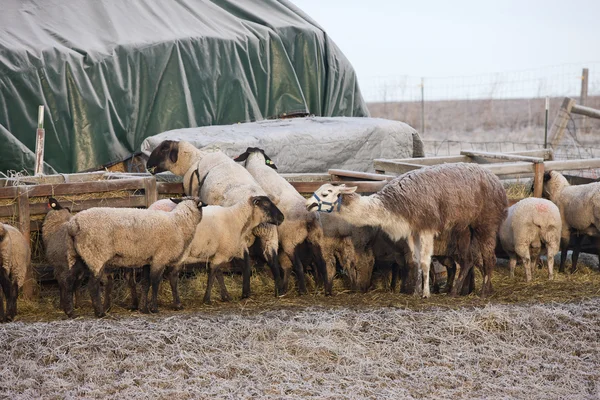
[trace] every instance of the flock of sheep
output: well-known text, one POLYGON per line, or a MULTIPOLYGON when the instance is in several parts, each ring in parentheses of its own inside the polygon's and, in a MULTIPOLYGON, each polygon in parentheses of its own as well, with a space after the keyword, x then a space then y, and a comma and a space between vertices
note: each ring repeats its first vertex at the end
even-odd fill
MULTIPOLYGON (((171 284, 174 309, 182 308, 178 292, 178 277, 183 265, 189 263, 206 263, 210 264, 204 301, 210 303, 213 283, 217 280, 223 302, 231 299, 223 280, 223 267, 231 261, 243 270, 242 299, 250 296, 251 258, 264 260, 271 270, 276 297, 287 291, 293 269, 299 293, 306 293, 305 270, 312 266, 316 281, 329 296, 337 268, 343 269, 353 289, 365 291, 369 288, 374 264, 386 262, 392 267, 392 289, 401 275, 401 292, 430 296, 430 265, 434 256, 447 261, 450 295, 470 293, 474 287, 473 267, 477 265, 483 276, 482 296, 492 293, 492 274, 496 263, 495 250, 497 239, 510 257, 511 277, 519 257, 523 261, 527 281, 531 280, 531 267, 544 247, 547 253, 549 278, 553 279, 553 260, 560 247, 562 273, 571 235, 576 234, 573 269, 577 262, 580 240, 583 235, 600 236, 600 183, 571 187, 562 175, 553 171, 545 175, 544 190, 549 200, 528 197, 509 208, 504 188, 496 176, 477 164, 448 164, 415 170, 393 179, 382 190, 369 196, 357 195, 353 186, 324 184, 307 200, 276 172, 275 163, 259 148, 250 148, 234 160, 219 151, 203 151, 184 141, 164 141, 150 155, 146 167, 153 173, 168 171, 183 177, 186 198, 160 200, 146 209, 92 208, 73 215, 54 198, 49 198, 49 211, 43 223, 42 234, 47 259, 53 267, 60 289, 60 306, 70 318, 74 315, 73 298, 84 277, 89 276, 88 285, 95 315, 101 318, 110 306, 111 277, 108 268, 125 268, 128 274, 133 308, 146 312, 157 312, 157 292, 164 275, 171 284), (142 290, 139 305, 134 270, 142 268, 142 290), (151 286, 152 298, 147 298, 151 286)), ((15 317, 18 288, 23 284, 30 261, 29 244, 15 228, 3 223, 0 227, 0 283, 7 305, 0 300, 0 320, 9 321, 15 317)))

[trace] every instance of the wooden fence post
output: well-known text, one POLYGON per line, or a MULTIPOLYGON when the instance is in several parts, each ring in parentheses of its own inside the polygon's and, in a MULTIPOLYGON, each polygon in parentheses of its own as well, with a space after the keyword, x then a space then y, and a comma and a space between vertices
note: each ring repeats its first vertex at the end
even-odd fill
POLYGON ((148 207, 152 204, 158 200, 158 195, 156 179, 153 175, 149 177, 144 178, 144 187, 146 202, 146 207, 148 207))
MULTIPOLYGON (((579 104, 582 106, 586 105, 588 94, 589 71, 588 68, 583 68, 582 74, 581 91, 579 104)), ((587 133, 587 119, 584 115, 581 122, 581 128, 582 132, 587 133)))
POLYGON ((575 100, 574 100, 566 96, 553 122, 550 134, 550 142, 552 146, 558 145, 562 139, 568 122, 570 118, 571 109, 575 104, 575 100))
MULTIPOLYGON (((28 190, 26 186, 18 186, 17 193, 18 199, 17 203, 18 209, 18 228, 25 238, 28 244, 30 241, 30 214, 28 190)), ((30 265, 27 271, 26 279, 22 290, 23 298, 28 300, 33 298, 35 285, 35 282, 31 265, 30 265)))
POLYGON ((543 162, 534 164, 534 189, 533 196, 541 199, 543 192, 543 185, 544 181, 543 180, 545 170, 545 166, 543 162))

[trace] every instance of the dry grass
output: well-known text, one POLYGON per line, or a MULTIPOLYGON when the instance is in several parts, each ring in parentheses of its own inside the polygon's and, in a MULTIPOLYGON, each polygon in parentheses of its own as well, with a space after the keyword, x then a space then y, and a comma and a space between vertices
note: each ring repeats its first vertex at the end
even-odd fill
MULTIPOLYGON (((485 306, 453 308, 465 299, 450 306, 432 306, 436 300, 420 311, 404 308, 405 296, 393 295, 399 302, 385 306, 378 303, 374 292, 368 305, 353 302, 363 296, 343 293, 333 297, 347 301, 333 307, 325 301, 299 307, 268 306, 271 302, 262 297, 230 307, 204 308, 200 312, 164 313, 159 316, 117 313, 103 320, 87 318, 77 320, 6 324, 0 330, 0 396, 8 398, 150 398, 397 398, 565 398, 576 399, 595 398, 600 395, 600 298, 580 298, 575 302, 514 305, 502 305, 493 299, 485 306), (254 307, 253 302, 263 302, 262 307, 254 307)), ((504 293, 502 282, 498 282, 499 293, 504 293)), ((468 297, 467 303, 482 304, 468 297)), ((559 281, 570 281, 569 277, 561 276, 559 281)), ((285 304, 286 298, 276 301, 285 304)))

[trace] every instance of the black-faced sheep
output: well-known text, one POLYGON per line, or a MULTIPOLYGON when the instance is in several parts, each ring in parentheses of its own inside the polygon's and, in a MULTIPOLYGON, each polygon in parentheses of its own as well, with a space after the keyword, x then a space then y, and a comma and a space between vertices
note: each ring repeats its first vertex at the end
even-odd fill
MULTIPOLYGON (((142 312, 157 312, 157 298, 158 288, 166 265, 178 265, 192 240, 202 216, 201 203, 194 199, 178 199, 182 202, 171 212, 142 209, 93 208, 77 213, 68 223, 67 230, 77 254, 90 269, 90 293, 95 313, 99 318, 105 314, 100 300, 99 281, 106 265, 118 267, 136 268, 146 265, 150 265, 144 271, 141 305, 142 312), (150 282, 152 286, 152 300, 148 308, 148 293, 150 282)), ((70 266, 74 264, 75 260, 70 259, 70 266)))
POLYGON ((549 200, 537 198, 528 198, 520 201, 509 208, 507 218, 502 224, 499 232, 499 236, 502 247, 509 256, 510 277, 514 277, 514 271, 518 257, 522 260, 526 274, 526 281, 530 282, 532 278, 532 267, 541 251, 542 246, 546 247, 549 279, 553 279, 553 271, 554 257, 560 247, 561 229, 561 217, 558 207, 549 200))
MULTIPOLYGON (((279 253, 279 260, 284 273, 282 283, 283 292, 287 290, 290 273, 293 267, 298 283, 298 293, 306 293, 306 288, 304 276, 304 269, 299 252, 305 242, 309 243, 309 249, 313 252, 319 274, 323 277, 327 277, 322 245, 323 232, 317 214, 306 210, 304 197, 298 193, 293 186, 276 172, 276 167, 272 160, 261 149, 250 147, 243 153, 233 160, 237 162, 244 162, 245 168, 268 195, 279 200, 277 206, 284 214, 285 220, 277 229, 280 246, 279 253)), ((325 293, 331 295, 331 283, 329 279, 324 279, 325 293)))
MULTIPOLYGON (((496 260, 494 251, 498 229, 506 214, 507 200, 505 190, 497 177, 477 164, 457 163, 424 168, 401 175, 391 181, 380 191, 370 196, 360 196, 354 193, 357 187, 335 186, 327 183, 317 190, 312 198, 307 200, 307 209, 312 210, 319 208, 325 211, 335 210, 342 218, 354 225, 379 227, 395 242, 406 240, 411 256, 411 271, 418 271, 419 264, 423 272, 423 282, 429 282, 429 272, 435 236, 450 230, 455 236, 453 249, 448 249, 447 255, 452 256, 460 269, 452 290, 453 296, 459 292, 466 277, 473 265, 473 254, 480 253, 482 258, 483 287, 482 296, 492 292, 491 277, 496 260)), ((423 284, 423 296, 427 298, 430 294, 429 284, 423 284)))
POLYGON ((573 251, 571 272, 576 271, 581 242, 584 235, 600 237, 600 183, 593 183, 581 185, 570 185, 565 177, 557 171, 552 171, 544 173, 544 195, 557 205, 560 211, 562 221, 561 238, 561 260, 559 271, 563 273, 571 234, 573 232, 575 241, 573 251))
POLYGON ((30 244, 20 232, 15 228, 6 224, 0 224, 0 285, 6 299, 6 313, 5 313, 3 300, 0 296, 0 321, 5 322, 12 321, 17 313, 17 302, 18 292, 25 282, 31 261, 30 250, 30 244))
MULTIPOLYGON (((152 173, 168 171, 183 177, 184 191, 191 195, 199 195, 204 203, 211 205, 231 206, 252 196, 267 196, 265 192, 245 169, 221 152, 211 152, 201 151, 188 142, 167 140, 162 142, 159 146, 152 151, 147 163, 147 169, 152 173)), ((276 226, 270 224, 260 224, 245 238, 248 249, 255 239, 259 239, 262 253, 270 268, 275 282, 275 294, 278 295, 281 285, 278 257, 278 238, 276 226)), ((245 263, 243 275, 243 281, 242 298, 250 296, 250 268, 249 257, 245 255, 245 263)))

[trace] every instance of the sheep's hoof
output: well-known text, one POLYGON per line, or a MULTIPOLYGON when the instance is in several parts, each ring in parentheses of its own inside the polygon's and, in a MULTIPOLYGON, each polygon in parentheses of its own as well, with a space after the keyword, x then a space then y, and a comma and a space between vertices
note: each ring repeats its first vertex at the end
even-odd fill
POLYGON ((75 319, 77 316, 75 312, 71 311, 72 312, 65 312, 65 313, 67 317, 67 318, 71 319, 75 319))
POLYGON ((222 302, 229 302, 233 299, 228 295, 226 296, 222 296, 221 299, 222 302))
POLYGON ((212 301, 211 301, 210 297, 204 297, 203 302, 204 304, 208 305, 212 305, 212 301))
POLYGON ((160 310, 156 307, 152 307, 151 309, 150 307, 150 312, 154 314, 158 313, 159 311, 160 310))
POLYGON ((100 313, 96 312, 95 315, 98 318, 102 318, 106 316, 106 313, 104 312, 100 313))
POLYGON ((146 314, 150 314, 150 309, 149 311, 148 307, 142 307, 139 311, 142 313, 146 314))
POLYGON ((177 311, 183 310, 184 308, 182 304, 180 303, 176 304, 173 304, 173 309, 177 311))
POLYGON ((424 299, 426 299, 430 297, 430 294, 423 294, 422 297, 424 299))

